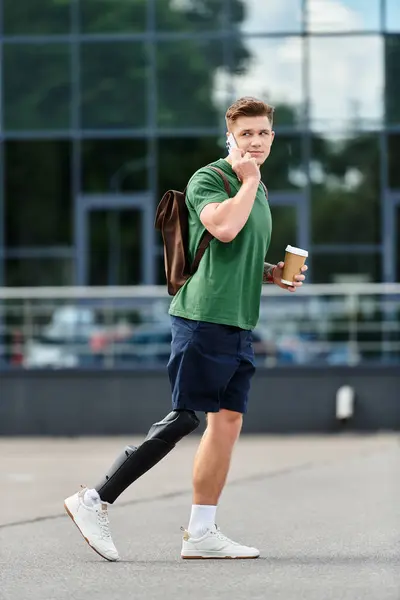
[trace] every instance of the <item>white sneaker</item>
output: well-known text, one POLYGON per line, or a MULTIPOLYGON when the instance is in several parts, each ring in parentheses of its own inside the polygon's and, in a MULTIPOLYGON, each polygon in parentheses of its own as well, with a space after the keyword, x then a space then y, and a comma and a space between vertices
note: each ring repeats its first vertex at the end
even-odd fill
POLYGON ((65 510, 74 522, 89 545, 93 549, 101 556, 110 561, 115 561, 119 560, 119 556, 110 534, 108 512, 106 504, 102 503, 97 504, 93 507, 89 507, 84 503, 83 498, 87 488, 83 488, 81 491, 66 499, 64 503, 65 510))
POLYGON ((233 541, 220 532, 216 525, 214 529, 208 529, 206 533, 199 538, 193 538, 189 532, 182 528, 184 532, 182 545, 181 558, 186 559, 247 559, 259 557, 260 553, 258 549, 251 547, 245 546, 233 541))

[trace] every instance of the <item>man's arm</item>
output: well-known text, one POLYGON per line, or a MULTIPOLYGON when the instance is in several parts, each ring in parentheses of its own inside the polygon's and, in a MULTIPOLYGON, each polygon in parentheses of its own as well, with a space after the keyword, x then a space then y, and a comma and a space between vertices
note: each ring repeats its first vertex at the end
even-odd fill
POLYGON ((208 204, 202 211, 200 217, 201 221, 206 229, 215 237, 221 241, 227 243, 232 241, 242 229, 246 223, 253 207, 261 177, 259 168, 254 158, 248 153, 244 153, 235 147, 230 154, 233 170, 242 184, 240 189, 236 196, 218 204, 208 204))
POLYGON ((236 196, 221 203, 209 203, 201 212, 200 219, 205 228, 215 237, 222 242, 226 243, 232 241, 246 224, 254 203, 258 188, 259 180, 255 179, 249 179, 243 183, 239 191, 236 196))

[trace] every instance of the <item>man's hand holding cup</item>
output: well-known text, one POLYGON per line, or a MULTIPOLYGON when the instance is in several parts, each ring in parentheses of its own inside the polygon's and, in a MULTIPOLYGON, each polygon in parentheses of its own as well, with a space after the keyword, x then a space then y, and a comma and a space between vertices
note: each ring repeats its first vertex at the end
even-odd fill
POLYGON ((291 292, 295 292, 297 288, 301 287, 305 278, 304 274, 308 269, 307 265, 304 264, 308 255, 308 251, 288 245, 285 252, 285 261, 277 264, 273 272, 273 280, 276 285, 291 292))

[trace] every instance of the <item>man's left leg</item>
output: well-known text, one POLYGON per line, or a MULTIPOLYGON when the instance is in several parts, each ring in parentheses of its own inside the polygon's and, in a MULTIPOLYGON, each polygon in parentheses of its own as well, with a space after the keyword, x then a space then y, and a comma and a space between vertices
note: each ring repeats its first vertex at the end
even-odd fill
POLYGON ((196 429, 199 424, 199 420, 193 411, 184 410, 171 412, 159 422, 153 424, 144 442, 137 448, 133 446, 125 447, 99 483, 92 489, 84 488, 80 491, 65 499, 64 506, 66 511, 80 531, 88 544, 101 556, 110 561, 118 560, 119 556, 110 533, 107 503, 112 504, 129 486, 166 456, 181 439, 196 429))

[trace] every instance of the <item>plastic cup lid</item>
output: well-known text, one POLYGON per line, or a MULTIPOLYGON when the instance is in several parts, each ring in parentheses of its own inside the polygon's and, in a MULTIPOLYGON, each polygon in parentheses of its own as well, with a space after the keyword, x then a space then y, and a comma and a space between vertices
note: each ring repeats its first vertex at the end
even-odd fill
POLYGON ((306 257, 308 256, 308 251, 306 250, 291 246, 292 245, 288 245, 286 248, 286 251, 291 253, 306 257))

